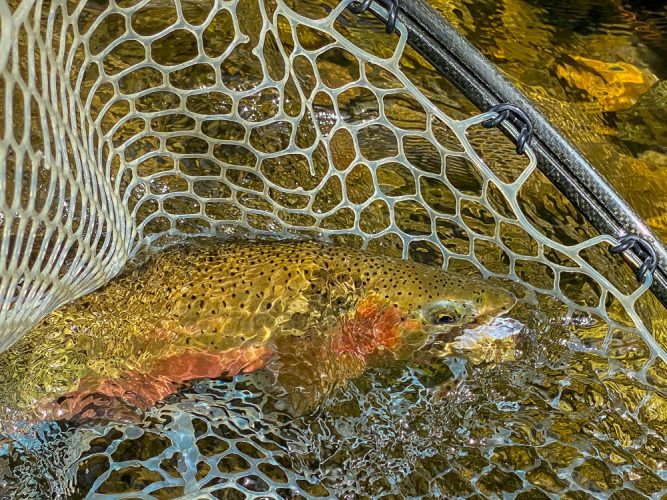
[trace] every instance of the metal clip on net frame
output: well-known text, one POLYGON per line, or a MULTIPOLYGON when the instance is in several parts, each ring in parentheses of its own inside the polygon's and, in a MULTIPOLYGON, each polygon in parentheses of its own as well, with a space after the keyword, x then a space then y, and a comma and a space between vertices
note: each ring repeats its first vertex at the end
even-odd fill
POLYGON ((645 253, 647 257, 637 271, 637 279, 643 283, 647 275, 654 275, 657 265, 657 256, 655 251, 649 243, 640 237, 633 235, 625 235, 619 239, 619 244, 610 248, 610 252, 616 254, 625 252, 636 246, 645 253))
POLYGON ((482 125, 487 128, 497 127, 512 115, 513 123, 520 122, 520 133, 517 139, 516 146, 516 150, 517 154, 523 154, 527 145, 530 143, 533 133, 533 129, 529 119, 525 113, 520 108, 508 103, 501 103, 490 108, 489 111, 499 113, 496 118, 483 122, 482 125))
POLYGON ((486 127, 496 126, 513 141, 514 137, 509 127, 514 125, 519 133, 516 140, 517 153, 521 154, 529 143, 536 156, 538 167, 601 234, 608 234, 620 242, 609 250, 613 253, 623 253, 628 263, 636 270, 638 281, 643 282, 648 274, 652 275, 651 291, 667 309, 667 248, 648 226, 570 142, 562 136, 519 90, 509 81, 473 46, 431 7, 423 0, 384 0, 365 0, 359 4, 352 3, 353 12, 361 13, 369 9, 375 1, 386 10, 389 18, 381 18, 387 25, 387 32, 393 32, 398 19, 407 27, 409 44, 427 60, 481 110, 495 111, 499 116, 484 123, 486 127))
POLYGON ((361 14, 367 11, 373 3, 376 1, 384 7, 388 13, 388 17, 384 20, 386 24, 386 33, 393 33, 395 28, 398 17, 399 4, 397 0, 364 0, 359 3, 355 2, 350 5, 350 10, 357 14, 361 14))

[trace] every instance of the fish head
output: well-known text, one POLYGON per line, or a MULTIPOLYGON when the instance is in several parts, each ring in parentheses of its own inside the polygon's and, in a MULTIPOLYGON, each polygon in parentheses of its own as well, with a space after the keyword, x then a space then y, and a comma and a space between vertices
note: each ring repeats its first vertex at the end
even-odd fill
POLYGON ((390 274, 377 281, 373 290, 393 308, 401 319, 401 329, 418 330, 430 335, 435 335, 486 324, 511 310, 517 302, 515 295, 508 290, 487 280, 446 271, 422 265, 412 265, 408 264, 402 273, 390 274))

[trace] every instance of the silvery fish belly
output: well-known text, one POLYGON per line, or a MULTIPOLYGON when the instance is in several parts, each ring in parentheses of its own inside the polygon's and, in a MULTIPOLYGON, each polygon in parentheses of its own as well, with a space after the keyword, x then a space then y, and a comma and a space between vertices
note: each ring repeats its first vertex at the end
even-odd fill
POLYGON ((35 419, 117 417, 121 406, 128 416, 151 406, 191 380, 235 375, 265 368, 275 373, 279 384, 316 387, 308 393, 315 399, 331 388, 362 373, 370 361, 380 362, 384 355, 403 360, 429 344, 430 339, 465 332, 461 341, 474 350, 469 332, 496 332, 506 330, 511 324, 494 322, 517 302, 512 293, 486 280, 449 272, 434 267, 310 241, 206 243, 175 246, 131 268, 108 286, 53 313, 12 349, 0 356, 0 370, 7 381, 0 393, 3 408, 34 412, 35 419))

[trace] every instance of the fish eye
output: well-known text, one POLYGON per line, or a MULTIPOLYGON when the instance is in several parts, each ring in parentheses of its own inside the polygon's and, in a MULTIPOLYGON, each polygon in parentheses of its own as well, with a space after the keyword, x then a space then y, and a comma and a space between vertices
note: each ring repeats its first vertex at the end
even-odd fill
POLYGON ((454 316, 450 314, 444 313, 441 314, 438 314, 435 318, 435 319, 434 323, 439 324, 448 324, 452 323, 456 320, 454 316))
POLYGON ((424 313, 424 319, 428 322, 434 325, 444 325, 453 324, 459 322, 462 317, 460 312, 454 307, 450 305, 445 305, 439 304, 434 307, 427 307, 424 313))
POLYGON ((421 310, 421 316, 424 321, 432 325, 442 326, 462 324, 467 321, 468 316, 473 316, 471 311, 468 305, 462 302, 457 302, 445 299, 441 299, 424 305, 421 310))

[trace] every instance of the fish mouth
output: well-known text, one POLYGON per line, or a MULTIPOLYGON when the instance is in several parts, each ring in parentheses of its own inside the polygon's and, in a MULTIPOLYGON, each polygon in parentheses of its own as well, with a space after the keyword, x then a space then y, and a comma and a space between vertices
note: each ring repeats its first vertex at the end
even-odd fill
POLYGON ((515 294, 508 290, 503 289, 505 301, 505 305, 500 307, 496 309, 496 316, 501 316, 512 310, 518 302, 518 298, 515 294))
POLYGON ((494 323, 499 320, 504 319, 506 314, 507 314, 514 308, 518 301, 516 297, 512 294, 511 299, 504 307, 491 306, 487 306, 480 311, 472 321, 460 325, 463 329, 467 329, 486 326, 494 323))
POLYGON ((502 306, 494 305, 484 307, 473 321, 463 326, 482 326, 493 322, 497 319, 502 317, 511 311, 515 307, 518 302, 517 297, 512 293, 506 290, 505 295, 507 299, 502 306))

